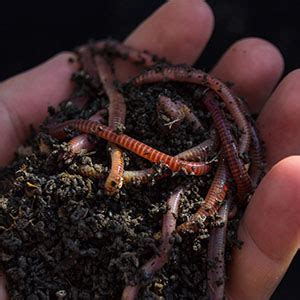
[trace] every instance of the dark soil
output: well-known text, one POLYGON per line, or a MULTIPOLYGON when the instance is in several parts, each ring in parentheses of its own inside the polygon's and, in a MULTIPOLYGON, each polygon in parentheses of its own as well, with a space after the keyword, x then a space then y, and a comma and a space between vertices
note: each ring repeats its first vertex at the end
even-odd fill
MULTIPOLYGON (((137 276, 139 268, 158 251, 162 218, 167 209, 166 200, 172 191, 179 185, 184 185, 187 191, 181 201, 178 225, 183 222, 197 210, 211 183, 214 172, 205 176, 196 177, 180 174, 159 180, 154 179, 147 184, 123 187, 117 196, 110 197, 105 194, 103 188, 105 179, 91 179, 78 174, 77 170, 83 165, 101 164, 108 169, 110 160, 106 141, 99 140, 96 149, 89 153, 82 153, 72 159, 64 160, 62 155, 67 151, 66 142, 77 132, 70 132, 69 137, 64 142, 56 140, 45 133, 43 125, 39 133, 34 132, 25 145, 19 148, 16 159, 11 165, 1 171, 0 181, 4 192, 0 196, 0 260, 7 277, 10 299, 120 299, 123 289, 128 282, 140 280, 145 283, 138 297, 142 299, 207 299, 207 269, 214 264, 207 260, 207 246, 210 228, 214 223, 193 234, 174 234, 174 243, 168 264, 151 280, 137 276)), ((131 136, 166 153, 174 155, 195 145, 207 138, 211 122, 210 116, 195 97, 196 87, 192 85, 169 83, 161 83, 137 88, 127 85, 122 87, 127 106, 126 133, 131 136), (157 115, 156 102, 160 93, 170 96, 174 99, 180 97, 193 110, 206 126, 207 131, 200 134, 193 133, 189 125, 183 123, 177 130, 169 130, 157 115)), ((49 109, 50 115, 44 124, 78 118, 88 118, 99 109, 108 107, 107 95, 95 95, 89 89, 85 78, 80 73, 72 79, 77 82, 77 92, 90 94, 90 100, 82 110, 69 100, 63 102, 58 110, 49 109)), ((239 245, 235 235, 239 217, 229 221, 226 261, 230 260, 230 249, 235 245, 239 245)), ((126 150, 126 170, 142 169, 151 165, 147 162, 126 150)), ((158 173, 162 166, 157 166, 158 173)))

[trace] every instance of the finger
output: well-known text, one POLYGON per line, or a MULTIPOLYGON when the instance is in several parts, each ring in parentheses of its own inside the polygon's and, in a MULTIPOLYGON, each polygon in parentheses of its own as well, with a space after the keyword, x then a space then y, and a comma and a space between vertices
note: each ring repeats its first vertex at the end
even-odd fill
POLYGON ((0 299, 3 300, 7 300, 9 299, 7 294, 5 286, 6 286, 6 281, 4 276, 3 273, 0 273, 0 299))
POLYGON ((182 63, 193 64, 201 53, 206 45, 212 33, 214 20, 212 12, 209 6, 203 0, 174 0, 169 1, 165 4, 133 31, 126 40, 126 44, 141 50, 147 50, 160 56, 166 57, 174 63, 182 63))
POLYGON ((275 289, 284 275, 293 258, 300 246, 300 156, 294 156, 285 159, 274 166, 264 179, 256 191, 254 196, 249 205, 239 227, 238 238, 244 242, 241 250, 235 249, 233 253, 233 260, 228 271, 230 275, 227 287, 227 291, 231 298, 229 299, 269 299, 275 289))
POLYGON ((300 91, 300 70, 295 70, 286 76, 274 92, 259 116, 257 124, 260 131, 260 135, 266 146, 266 155, 268 166, 270 167, 280 160, 287 156, 300 154, 300 133, 299 129, 300 121, 300 103, 299 99, 300 91))
POLYGON ((19 144, 23 142, 30 130, 29 125, 37 125, 47 116, 47 110, 49 105, 56 106, 60 102, 68 97, 73 87, 71 80, 71 75, 78 67, 77 63, 71 63, 67 60, 74 55, 70 53, 63 53, 56 56, 45 63, 31 70, 16 76, 0 84, 0 134, 1 138, 0 149, 0 166, 4 165, 12 159, 14 150, 19 144))
POLYGON ((239 96, 245 97, 249 105, 252 112, 259 112, 273 90, 281 76, 284 68, 284 60, 279 50, 272 44, 265 40, 257 38, 247 38, 239 41, 232 45, 225 53, 212 71, 211 73, 223 81, 229 81, 234 83, 233 88, 239 96))
MULTIPOLYGON (((212 33, 214 21, 213 13, 207 3, 201 0, 174 0, 168 2, 163 5, 139 26, 131 33, 125 41, 125 44, 139 50, 146 50, 159 56, 166 58, 174 64, 185 63, 190 65, 194 63, 202 52, 206 45, 212 33)), ((131 67, 126 64, 120 63, 118 66, 118 76, 121 80, 125 80, 130 76, 137 74, 137 69, 131 67)))

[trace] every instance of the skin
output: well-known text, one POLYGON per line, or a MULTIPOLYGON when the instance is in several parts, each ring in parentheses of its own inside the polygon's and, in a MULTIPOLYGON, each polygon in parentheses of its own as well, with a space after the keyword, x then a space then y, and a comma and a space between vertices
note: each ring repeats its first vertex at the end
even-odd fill
MULTIPOLYGON (((300 155, 300 134, 299 130, 300 110, 299 96, 300 92, 300 69, 290 73, 278 84, 284 65, 283 59, 279 51, 267 41, 256 38, 248 38, 239 41, 230 47, 214 68, 211 73, 224 81, 233 81, 235 91, 246 97, 253 112, 260 112, 257 125, 266 144, 268 172, 256 191, 239 226, 239 238, 245 242, 242 250, 235 249, 233 262, 229 267, 229 280, 226 287, 226 292, 229 299, 268 299, 281 280, 298 249, 300 244, 300 155)), ((61 53, 43 64, 29 71, 14 77, 0 84, 0 166, 11 162, 15 148, 23 142, 29 132, 29 124, 37 125, 46 117, 48 104, 55 106, 70 95, 72 84, 69 79, 78 66, 66 62, 72 53, 61 53)), ((193 64, 202 52, 212 33, 214 20, 212 12, 206 3, 200 0, 172 0, 167 2, 134 31, 125 41, 128 45, 141 49, 145 49, 166 57, 173 62, 193 64)), ((123 79, 137 71, 123 63, 117 68, 123 79)), ((0 299, 6 299, 4 287, 4 277, 0 276, 0 299)))

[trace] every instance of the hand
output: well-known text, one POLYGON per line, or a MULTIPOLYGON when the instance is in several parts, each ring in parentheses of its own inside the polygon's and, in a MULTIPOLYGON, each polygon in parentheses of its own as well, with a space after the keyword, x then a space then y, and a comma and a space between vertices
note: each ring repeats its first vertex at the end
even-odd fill
MULTIPOLYGON (((277 87, 276 86, 283 70, 283 58, 277 49, 266 41, 255 38, 248 38, 237 42, 228 50, 216 65, 211 73, 222 80, 235 82, 233 90, 246 98, 252 111, 259 113, 257 125, 260 131, 261 137, 265 141, 268 167, 268 173, 257 189, 240 224, 238 236, 245 243, 241 250, 235 249, 233 262, 230 266, 229 279, 226 290, 229 299, 268 299, 282 278, 300 244, 300 156, 296 156, 300 149, 300 136, 298 122, 300 118, 300 105, 298 100, 300 93, 300 71, 296 70, 285 77, 277 87)), ((9 163, 17 146, 23 142, 29 132, 29 124, 37 125, 46 117, 48 105, 56 106, 61 101, 67 98, 73 87, 69 78, 79 65, 66 62, 73 53, 61 53, 41 66, 3 82, 0 86, 0 133, 1 137, 0 150, 0 166, 9 163)), ((213 28, 213 15, 207 4, 199 0, 174 0, 166 3, 131 34, 126 40, 126 44, 142 50, 146 49, 161 56, 165 56, 174 63, 184 63, 193 64, 201 53, 209 39, 213 28)), ((5 299, 4 279, 0 276, 0 299, 5 299)), ((120 68, 124 71, 124 65, 120 68)))

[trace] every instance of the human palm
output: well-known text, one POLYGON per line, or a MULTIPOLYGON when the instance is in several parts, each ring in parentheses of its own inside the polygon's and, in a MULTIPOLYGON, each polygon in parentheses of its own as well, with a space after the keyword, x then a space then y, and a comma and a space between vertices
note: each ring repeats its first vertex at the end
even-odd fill
MULTIPOLYGON (((300 156, 296 156, 300 148, 298 125, 300 118, 300 103, 298 99, 300 92, 300 71, 296 70, 288 75, 278 84, 284 65, 282 57, 278 50, 267 41, 255 38, 249 38, 238 41, 230 47, 210 73, 222 80, 234 82, 233 88, 237 94, 244 96, 253 112, 259 113, 257 124, 261 136, 265 143, 268 172, 256 191, 240 224, 238 235, 244 243, 242 250, 234 249, 233 260, 229 268, 229 280, 226 286, 226 292, 229 299, 268 299, 282 278, 300 244, 300 156)), ((17 146, 22 143, 28 134, 30 124, 37 125, 46 117, 48 105, 56 106, 71 93, 73 87, 70 79, 71 75, 79 66, 75 63, 68 63, 68 59, 73 53, 61 53, 42 65, 6 81, 0 84, 0 133, 2 140, 0 144, 0 166, 9 163, 17 146)), ((167 58, 174 63, 182 63, 193 64, 201 53, 209 39, 213 28, 213 15, 205 1, 193 0, 172 0, 164 5, 142 24, 126 39, 126 44, 138 49, 147 50, 167 58)), ((123 64, 118 69, 124 79, 135 71, 123 64)), ((6 299, 3 275, 0 279, 0 299, 6 299)))

